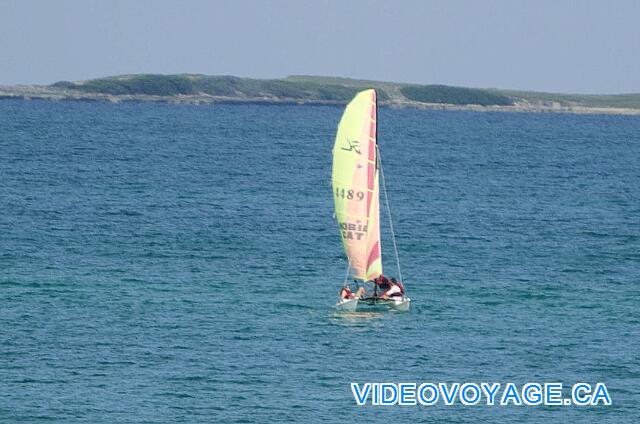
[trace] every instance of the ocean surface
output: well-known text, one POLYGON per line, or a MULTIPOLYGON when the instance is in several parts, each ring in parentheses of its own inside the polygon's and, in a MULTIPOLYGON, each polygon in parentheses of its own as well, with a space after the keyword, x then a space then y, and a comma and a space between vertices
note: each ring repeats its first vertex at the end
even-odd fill
MULTIPOLYGON (((573 422, 637 423, 640 418, 640 117, 455 112, 380 109, 379 140, 407 294, 413 299, 411 312, 338 314, 333 307, 346 265, 332 208, 331 151, 341 106, 121 104, 0 100, 0 423, 118 423, 573 422), (606 383, 613 405, 586 407, 467 406, 356 407, 350 382, 514 382, 606 383)), ((384 272, 396 275, 387 222, 382 219, 384 272)))

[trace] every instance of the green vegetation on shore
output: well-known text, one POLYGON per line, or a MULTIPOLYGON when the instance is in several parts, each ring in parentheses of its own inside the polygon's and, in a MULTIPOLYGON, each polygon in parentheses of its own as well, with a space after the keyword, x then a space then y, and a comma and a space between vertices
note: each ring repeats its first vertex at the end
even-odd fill
POLYGON ((365 88, 376 88, 380 104, 398 107, 443 108, 483 110, 526 111, 551 111, 585 113, 627 113, 640 114, 640 94, 596 95, 563 94, 510 90, 469 88, 440 85, 422 85, 332 77, 302 76, 292 76, 282 79, 255 79, 230 76, 210 76, 195 74, 163 75, 150 74, 113 76, 77 82, 62 81, 48 86, 28 86, 0 87, 0 98, 39 98, 55 100, 75 99, 81 100, 138 101, 162 101, 186 103, 207 103, 224 101, 239 102, 255 102, 341 104, 348 102, 356 92, 365 88))
POLYGON ((477 89, 457 87, 452 87, 441 85, 428 85, 424 86, 414 85, 408 85, 400 88, 400 92, 408 99, 416 102, 461 105, 467 105, 472 104, 484 106, 494 105, 503 106, 513 105, 514 101, 512 98, 481 89, 477 89))
POLYGON ((199 95, 203 94, 212 96, 246 98, 283 98, 295 100, 310 100, 344 102, 352 98, 358 90, 356 87, 337 84, 326 84, 315 82, 288 80, 263 80, 224 76, 184 75, 134 75, 130 76, 111 77, 91 80, 79 84, 64 81, 53 84, 53 87, 113 95, 151 95, 158 96, 199 95))

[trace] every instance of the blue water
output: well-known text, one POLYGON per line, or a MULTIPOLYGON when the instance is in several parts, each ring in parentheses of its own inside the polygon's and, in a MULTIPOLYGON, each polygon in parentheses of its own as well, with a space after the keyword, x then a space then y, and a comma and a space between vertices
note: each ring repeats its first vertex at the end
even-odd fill
MULTIPOLYGON (((380 143, 407 292, 414 299, 410 313, 371 313, 344 317, 331 310, 346 267, 332 210, 330 155, 340 107, 240 105, 182 106, 155 104, 56 103, 4 100, 0 106, 0 422, 140 423, 397 422, 588 422, 637 423, 640 416, 640 117, 448 112, 381 109, 379 127, 380 143), (355 407, 349 382, 515 382, 605 383, 614 404, 606 407, 460 407, 355 407)), ((387 225, 383 221, 383 253, 386 273, 395 274, 387 225)))

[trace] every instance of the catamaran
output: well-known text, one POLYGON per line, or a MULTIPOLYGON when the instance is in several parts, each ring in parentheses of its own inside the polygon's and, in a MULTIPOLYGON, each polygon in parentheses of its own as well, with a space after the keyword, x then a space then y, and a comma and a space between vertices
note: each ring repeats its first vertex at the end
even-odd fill
MULTIPOLYGON (((335 211, 348 263, 344 283, 345 287, 350 274, 360 287, 382 275, 382 255, 380 229, 379 175, 381 175, 398 273, 398 277, 402 280, 400 265, 382 167, 377 141, 377 98, 375 89, 368 89, 358 93, 346 107, 339 124, 333 149, 332 183, 335 211)), ((336 305, 337 309, 350 312, 372 306, 407 311, 410 305, 410 299, 404 295, 383 299, 377 296, 374 285, 374 293, 345 299, 340 299, 336 305)))

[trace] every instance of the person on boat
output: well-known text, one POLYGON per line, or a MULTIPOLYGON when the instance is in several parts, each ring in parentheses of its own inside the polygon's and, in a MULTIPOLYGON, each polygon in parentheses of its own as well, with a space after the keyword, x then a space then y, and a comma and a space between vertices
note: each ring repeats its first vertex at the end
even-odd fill
MULTIPOLYGON (((375 292, 376 294, 378 288, 384 291, 386 291, 389 287, 389 282, 387 278, 383 275, 381 273, 381 275, 373 279, 373 282, 375 286, 375 292)), ((377 298, 377 293, 376 296, 377 298)))
POLYGON ((403 283, 401 281, 394 278, 391 278, 391 284, 392 284, 398 287, 400 290, 401 295, 403 296, 405 295, 405 291, 403 283))
POLYGON ((349 299, 358 298, 358 299, 362 297, 365 291, 363 287, 359 287, 356 292, 357 293, 353 293, 349 286, 347 285, 346 285, 341 289, 340 294, 340 298, 343 299, 349 299))
POLYGON ((386 299, 398 297, 402 297, 404 294, 404 289, 403 284, 394 278, 389 279, 383 275, 382 275, 375 279, 374 278, 374 282, 383 292, 378 297, 381 299, 386 299))

